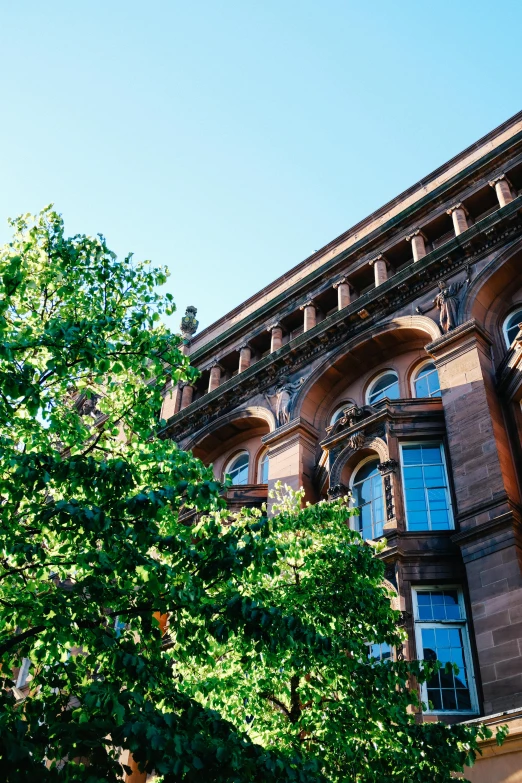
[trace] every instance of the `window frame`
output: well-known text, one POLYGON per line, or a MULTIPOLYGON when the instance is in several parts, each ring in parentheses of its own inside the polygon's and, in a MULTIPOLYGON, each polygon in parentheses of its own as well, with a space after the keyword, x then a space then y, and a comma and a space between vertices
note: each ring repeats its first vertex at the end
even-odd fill
POLYGON ((383 401, 379 400, 374 403, 369 400, 372 394, 372 390, 379 380, 386 375, 391 374, 395 375, 397 384, 399 388, 399 396, 392 399, 400 399, 401 395, 400 380, 398 372, 394 368, 389 368, 384 370, 374 377, 368 385, 365 395, 366 404, 370 405, 374 405, 383 401))
POLYGON ((507 334, 508 330, 507 323, 517 312, 521 313, 520 323, 522 323, 522 303, 518 303, 516 307, 509 313, 505 316, 503 322, 502 329, 504 340, 508 350, 512 347, 514 341, 508 343, 508 338, 507 334))
MULTIPOLYGON (((360 469, 368 462, 373 461, 380 462, 379 454, 373 453, 362 459, 355 467, 350 476, 349 487, 351 498, 350 502, 352 508, 359 508, 359 506, 355 505, 355 499, 353 489, 356 476, 360 469)), ((385 502, 385 494, 384 481, 382 475, 380 477, 382 490, 383 510, 383 528, 386 523, 385 502)), ((362 515, 353 515, 349 517, 350 524, 355 532, 359 532, 362 537, 362 529, 360 530, 356 526, 356 522, 360 517, 362 515)), ((368 539, 364 539, 374 541, 384 537, 384 529, 382 534, 376 538, 368 539)), ((373 526, 373 507, 372 509, 372 528, 373 526)), ((373 502, 373 498, 370 504, 370 506, 373 502)))
POLYGON ((453 507, 453 502, 448 469, 445 451, 445 445, 443 440, 406 440, 399 443, 402 489, 404 505, 404 513, 407 532, 420 534, 428 532, 441 533, 447 532, 455 529, 455 521, 453 507), (442 457, 442 462, 445 474, 446 482, 446 490, 448 498, 448 506, 450 526, 445 530, 434 530, 430 527, 423 530, 410 530, 408 522, 408 514, 407 507, 406 488, 404 476, 404 469, 403 446, 427 446, 435 444, 440 446, 442 457))
POLYGON ((243 484, 233 484, 230 486, 243 486, 248 485, 250 481, 251 461, 250 453, 246 449, 242 449, 237 452, 225 463, 225 467, 223 471, 223 479, 226 475, 230 475, 230 468, 237 459, 245 454, 248 458, 247 469, 247 481, 243 484))
POLYGON ((421 699, 426 705, 426 710, 422 710, 423 714, 434 715, 476 715, 480 712, 474 662, 471 647, 468 615, 461 584, 430 584, 411 586, 413 617, 417 659, 422 660, 424 656, 424 649, 422 641, 422 629, 457 628, 462 631, 463 651, 468 676, 471 710, 438 710, 429 708, 427 693, 427 682, 420 684, 421 699), (418 602, 418 593, 427 592, 445 591, 446 590, 453 590, 457 592, 462 619, 458 620, 436 620, 427 621, 419 619, 418 602))
POLYGON ((415 399, 432 399, 436 397, 441 398, 442 396, 442 392, 440 388, 440 379, 437 368, 433 359, 427 359, 415 366, 411 376, 411 384, 410 382, 412 397, 415 399), (439 385, 438 394, 429 395, 429 397, 421 397, 417 395, 416 386, 416 382, 418 379, 419 374, 423 368, 431 364, 433 364, 437 373, 437 377, 439 378, 439 385))
POLYGON ((267 464, 269 461, 269 454, 268 449, 264 449, 261 453, 258 459, 258 484, 264 484, 268 482, 268 475, 267 478, 267 482, 263 481, 263 466, 266 459, 267 464))

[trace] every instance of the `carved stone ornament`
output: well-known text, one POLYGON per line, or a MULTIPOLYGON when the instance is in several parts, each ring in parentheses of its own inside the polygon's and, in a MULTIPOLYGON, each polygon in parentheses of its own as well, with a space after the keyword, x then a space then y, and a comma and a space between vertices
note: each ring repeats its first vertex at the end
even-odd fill
POLYGON ((363 447, 365 440, 365 436, 363 432, 358 432, 353 434, 348 438, 347 443, 348 446, 355 451, 356 451, 363 447))
POLYGON ((340 424, 344 426, 348 425, 350 427, 354 426, 355 423, 365 415, 365 411, 361 408, 355 405, 343 409, 343 416, 339 419, 340 424))
POLYGON ((385 461, 378 464, 378 469, 382 477, 390 473, 395 471, 398 465, 397 461, 393 459, 389 459, 385 461))
POLYGON ((290 422, 291 407, 297 392, 304 382, 304 377, 299 378, 296 382, 290 382, 287 376, 282 376, 281 380, 273 387, 265 393, 265 397, 270 407, 275 414, 277 426, 280 427, 290 422), (270 401, 275 398, 275 405, 270 401))
POLYGON ((466 276, 465 281, 457 281, 449 284, 443 279, 438 281, 439 292, 433 301, 440 312, 439 320, 441 328, 445 333, 452 330, 460 324, 461 311, 461 304, 471 280, 471 271, 469 266, 465 266, 466 276))
POLYGON ((198 320, 196 318, 197 308, 193 306, 187 306, 185 314, 181 319, 180 328, 181 333, 184 338, 189 339, 195 334, 198 328, 199 324, 198 320))
POLYGON ((97 394, 93 394, 89 397, 82 395, 76 404, 77 409, 80 416, 91 416, 92 418, 96 418, 102 414, 97 408, 97 405, 102 396, 97 394))
POLYGON ((386 514, 387 520, 392 520, 394 517, 394 509, 392 487, 391 478, 391 474, 389 473, 384 476, 385 503, 386 505, 386 514))
POLYGON ((350 494, 349 489, 345 485, 341 483, 331 487, 327 490, 328 500, 334 500, 346 496, 350 494))

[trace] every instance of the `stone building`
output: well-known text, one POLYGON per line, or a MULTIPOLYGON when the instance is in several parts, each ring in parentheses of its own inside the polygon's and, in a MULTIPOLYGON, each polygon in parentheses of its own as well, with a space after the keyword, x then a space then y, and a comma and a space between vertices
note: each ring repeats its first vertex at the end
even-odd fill
MULTIPOLYGON (((469 775, 473 781, 522 781, 522 530, 520 524, 522 468, 522 218, 522 116, 521 112, 198 334, 194 307, 185 317, 182 328, 192 363, 202 371, 197 384, 166 389, 162 417, 168 421, 164 433, 213 467, 217 475, 231 474, 234 484, 227 497, 232 506, 261 504, 276 481, 303 488, 311 502, 351 490, 360 515, 351 518, 366 538, 387 537, 386 574, 397 590, 409 637, 402 654, 411 658, 437 657, 459 663, 461 675, 433 680, 422 695, 434 705, 421 719, 455 721, 482 719, 494 726, 509 722, 511 735, 500 750, 486 743, 483 758, 469 775)), ((397 654, 382 648, 382 656, 397 654)))

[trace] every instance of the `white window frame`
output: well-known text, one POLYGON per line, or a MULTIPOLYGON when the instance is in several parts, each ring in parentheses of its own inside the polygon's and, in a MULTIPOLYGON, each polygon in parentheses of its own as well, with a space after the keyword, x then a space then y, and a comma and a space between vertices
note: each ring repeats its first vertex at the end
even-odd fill
MULTIPOLYGON (((366 391, 366 404, 373 405, 374 403, 370 402, 370 397, 372 393, 372 390, 378 381, 384 376, 388 374, 394 374, 396 378, 396 381, 399 387, 399 398, 393 398, 396 399, 400 399, 401 387, 399 375, 395 369, 391 368, 387 368, 373 378, 366 391)), ((377 401, 381 403, 381 400, 377 401)))
MULTIPOLYGON (((251 466, 251 462, 250 453, 245 449, 243 449, 237 452, 229 459, 223 472, 224 476, 230 475, 230 469, 234 462, 240 457, 244 455, 248 456, 247 474, 247 478, 246 485, 249 485, 251 466)), ((232 486, 245 486, 245 484, 232 484, 232 486)))
MULTIPOLYGON (((268 449, 264 449, 261 454, 258 461, 258 483, 262 484, 264 483, 262 474, 263 470, 263 464, 266 458, 267 463, 269 463, 268 449)), ((267 479, 268 481, 268 476, 267 479)))
POLYGON ((474 715, 479 713, 479 706, 477 693, 476 680, 470 643, 468 620, 463 593, 461 586, 456 584, 442 585, 437 585, 412 586, 412 596, 417 656, 419 660, 423 659, 422 629, 453 628, 459 628, 462 632, 464 658, 467 670, 471 705, 471 710, 431 710, 428 705, 427 688, 427 682, 421 683, 421 699, 426 705, 426 710, 422 710, 424 714, 443 715, 474 715), (427 621, 419 619, 418 603, 417 596, 419 592, 445 591, 452 590, 457 591, 462 620, 449 620, 427 621))
POLYGON ((509 350, 513 343, 508 342, 507 331, 507 324, 513 315, 520 311, 521 313, 521 318, 520 323, 522 323, 522 303, 518 303, 516 307, 509 313, 508 313, 504 319, 502 329, 505 342, 509 350))
MULTIPOLYGON (((441 533, 445 530, 434 530, 428 526, 425 531, 417 530, 410 531, 409 527, 406 497, 406 487, 404 477, 404 469, 403 446, 411 446, 415 445, 422 446, 426 446, 435 444, 441 447, 442 460, 446 481, 446 489, 448 504, 450 526, 447 530, 454 530, 455 526, 452 499, 450 490, 449 477, 444 444, 442 440, 431 440, 426 440, 404 441, 399 443, 400 449, 401 476, 404 504, 404 510, 406 521, 406 531, 415 533, 430 532, 441 533)), ((409 464, 405 467, 411 467, 409 464)))
MULTIPOLYGON (((427 398, 422 397, 418 397, 415 384, 419 374, 422 370, 422 369, 428 365, 433 364, 438 376, 438 371, 433 360, 434 359, 427 359, 415 367, 411 377, 411 393, 413 398, 420 399, 431 399, 436 395, 431 395, 427 398)), ((439 379, 439 393, 440 391, 440 376, 439 379)))
MULTIPOLYGON (((358 472, 367 462, 374 461, 380 462, 379 456, 374 453, 364 458, 359 462, 358 462, 351 475, 349 483, 350 497, 351 495, 350 504, 351 508, 358 508, 355 502, 353 487, 356 482, 355 479, 358 472)), ((359 515, 353 515, 349 517, 349 522, 351 529, 362 534, 362 530, 358 531, 358 524, 356 527, 356 522, 359 518, 359 515)), ((384 483, 382 476, 381 477, 383 505, 383 516, 384 514, 383 526, 386 522, 386 503, 384 483)), ((370 540, 379 540, 377 539, 367 539, 370 540)))

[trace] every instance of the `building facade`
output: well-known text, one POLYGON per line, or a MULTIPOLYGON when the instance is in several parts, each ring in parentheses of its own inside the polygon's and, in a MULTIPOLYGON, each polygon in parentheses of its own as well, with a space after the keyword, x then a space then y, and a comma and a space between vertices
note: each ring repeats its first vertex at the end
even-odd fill
POLYGON ((217 477, 229 473, 234 481, 227 498, 232 507, 267 502, 270 486, 280 480, 295 488, 303 486, 310 502, 351 492, 360 515, 351 518, 366 539, 387 538, 386 573, 398 596, 409 638, 400 654, 408 658, 436 658, 458 662, 461 674, 430 681, 422 696, 433 705, 422 720, 464 721, 482 719, 493 727, 508 722, 511 734, 501 749, 485 744, 483 758, 469 774, 473 781, 522 781, 522 539, 521 516, 522 444, 522 119, 520 113, 198 334, 194 308, 183 319, 182 329, 192 363, 202 371, 197 384, 166 388, 162 416, 167 422, 163 434, 214 467, 217 477))

